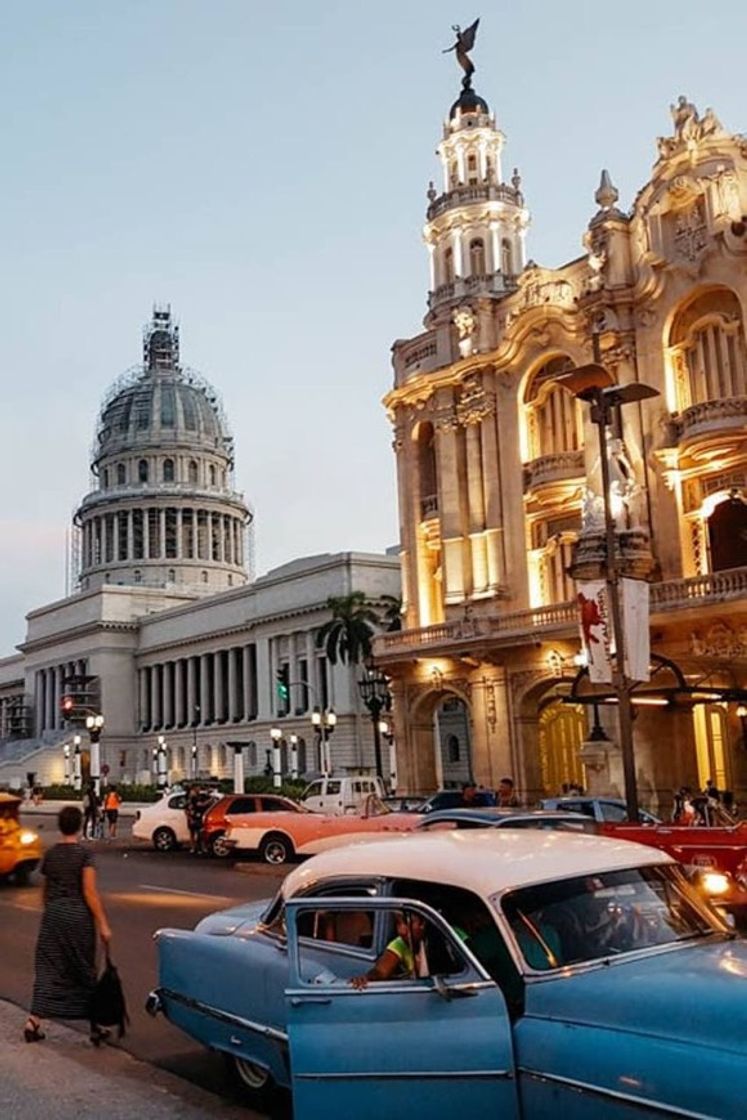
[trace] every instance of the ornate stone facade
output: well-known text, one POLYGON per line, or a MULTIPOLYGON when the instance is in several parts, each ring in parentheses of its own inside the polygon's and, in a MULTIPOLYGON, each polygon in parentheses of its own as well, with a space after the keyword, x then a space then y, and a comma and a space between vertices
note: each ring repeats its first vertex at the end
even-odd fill
MULTIPOLYGON (((433 268, 424 333, 393 346, 394 385, 384 401, 396 431, 405 630, 379 639, 378 658, 399 689, 398 744, 401 771, 425 788, 441 773, 426 725, 439 700, 427 686, 436 665, 440 687, 468 697, 472 730, 472 769, 488 784, 501 772, 513 773, 529 799, 550 790, 548 783, 572 778, 592 752, 580 749, 591 723, 584 709, 561 703, 577 670, 573 575, 597 573, 604 557, 599 447, 588 411, 558 381, 569 368, 601 360, 617 384, 640 381, 657 389, 657 397, 624 408, 610 438, 613 511, 623 558, 637 576, 653 579, 652 648, 676 659, 694 682, 713 649, 732 662, 732 686, 744 684, 740 636, 747 617, 747 140, 727 133, 710 108, 702 115, 682 96, 672 108, 673 134, 660 140, 651 178, 625 212, 608 172, 603 172, 581 257, 555 270, 522 261, 523 235, 529 220, 523 197, 500 181, 499 155, 505 141, 483 99, 452 107, 440 149, 448 186, 440 198, 431 190, 425 236, 433 268), (512 236, 513 268, 498 275, 495 248, 484 278, 480 266, 498 221, 512 236), (736 643, 707 639, 726 598, 736 643), (489 719, 478 680, 491 679, 489 719), (471 167, 470 183, 451 180, 471 167), (489 162, 465 153, 496 153, 489 162)), ((638 711, 636 745, 642 795, 656 806, 681 782, 702 783, 709 775, 740 790, 747 786, 740 725, 734 705, 670 712, 656 706, 638 711)), ((611 750, 609 768, 585 772, 585 782, 620 789, 619 762, 611 750)), ((603 725, 614 735, 614 711, 602 712, 603 725)))

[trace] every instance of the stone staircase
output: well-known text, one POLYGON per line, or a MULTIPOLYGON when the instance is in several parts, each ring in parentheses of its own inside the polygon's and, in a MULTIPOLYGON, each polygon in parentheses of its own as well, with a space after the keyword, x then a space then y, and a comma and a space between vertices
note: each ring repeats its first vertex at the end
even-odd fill
POLYGON ((71 738, 70 732, 60 730, 43 733, 41 737, 21 739, 0 740, 0 786, 19 788, 26 783, 28 773, 35 772, 37 781, 41 784, 50 784, 63 781, 64 772, 62 754, 62 744, 71 738))

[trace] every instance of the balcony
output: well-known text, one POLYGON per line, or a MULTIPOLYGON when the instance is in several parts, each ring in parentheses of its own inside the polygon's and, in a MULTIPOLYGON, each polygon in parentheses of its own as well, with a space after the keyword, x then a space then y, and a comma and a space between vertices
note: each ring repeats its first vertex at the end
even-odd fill
MULTIPOLYGON (((451 620, 433 626, 379 635, 375 641, 375 659, 382 664, 415 655, 453 654, 457 642, 460 651, 469 648, 515 646, 546 637, 573 637, 578 631, 578 616, 575 602, 570 601, 521 611, 451 620)), ((747 567, 688 578, 651 584, 651 619, 676 611, 701 610, 708 607, 743 599, 747 608, 747 567)))
POLYGON ((676 442, 689 442, 696 437, 721 431, 743 427, 747 418, 747 397, 741 396, 702 402, 689 407, 673 418, 670 431, 676 442))
POLYGON ((523 206, 523 200, 518 191, 508 184, 482 184, 462 185, 442 194, 431 203, 427 211, 427 220, 432 221, 449 210, 471 204, 480 204, 490 201, 497 201, 509 204, 513 206, 523 206))
POLYGON ((576 450, 541 456, 532 460, 524 465, 523 472, 523 484, 525 493, 532 489, 546 484, 584 476, 584 450, 576 450))
POLYGON ((479 295, 502 296, 509 292, 514 291, 517 287, 516 279, 511 276, 504 276, 500 271, 490 273, 480 274, 464 277, 457 277, 453 280, 442 284, 428 294, 428 307, 430 311, 443 302, 479 295))

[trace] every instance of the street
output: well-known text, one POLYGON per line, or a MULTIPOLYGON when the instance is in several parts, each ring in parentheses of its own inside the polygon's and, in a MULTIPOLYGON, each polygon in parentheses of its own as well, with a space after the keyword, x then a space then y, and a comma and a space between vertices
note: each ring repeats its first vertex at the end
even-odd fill
MULTIPOLYGON (((122 845, 107 851, 105 842, 95 843, 99 884, 113 931, 112 955, 124 981, 131 1022, 122 1046, 135 1057, 169 1071, 228 1100, 241 1101, 227 1081, 222 1060, 199 1047, 161 1018, 151 1019, 143 1010, 146 997, 156 980, 156 955, 152 935, 157 928, 168 926, 191 928, 205 914, 243 902, 272 896, 285 873, 259 864, 250 864, 251 872, 237 872, 231 864, 193 857, 187 852, 160 854, 150 850, 122 845)), ((42 881, 37 872, 28 887, 0 884, 0 997, 27 1008, 32 989, 34 948, 42 904, 42 881)), ((37 817, 28 822, 42 833, 47 844, 55 842, 54 819, 51 815, 42 821, 37 817)), ((125 840, 130 832, 126 822, 122 830, 125 840)))

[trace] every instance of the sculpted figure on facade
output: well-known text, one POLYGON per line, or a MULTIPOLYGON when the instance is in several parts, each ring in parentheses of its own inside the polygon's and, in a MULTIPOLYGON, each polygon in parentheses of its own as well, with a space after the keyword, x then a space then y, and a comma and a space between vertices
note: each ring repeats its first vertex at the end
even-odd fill
POLYGON ((477 319, 472 309, 468 306, 463 306, 453 309, 452 320, 457 330, 459 351, 462 358, 469 357, 475 347, 477 328, 477 319))

